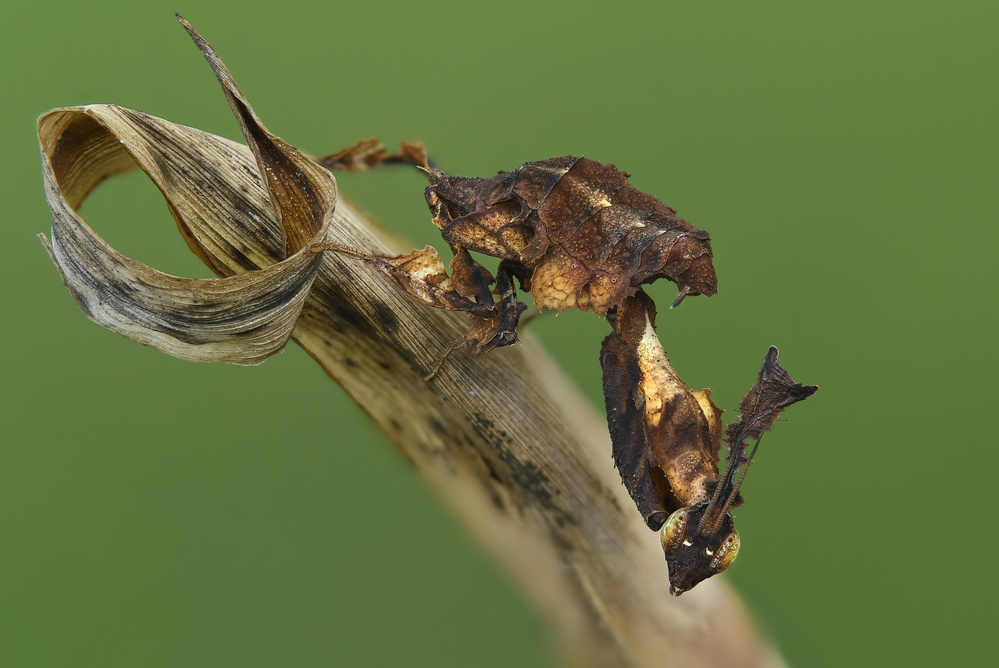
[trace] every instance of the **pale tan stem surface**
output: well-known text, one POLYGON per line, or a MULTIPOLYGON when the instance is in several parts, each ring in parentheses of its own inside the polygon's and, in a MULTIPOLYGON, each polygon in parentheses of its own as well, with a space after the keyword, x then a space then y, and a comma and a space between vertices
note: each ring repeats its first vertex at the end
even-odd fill
MULTIPOLYGON (((467 331, 467 318, 422 306, 402 296, 364 262, 341 254, 328 253, 295 329, 294 338, 358 402, 543 611, 563 643, 570 665, 615 666, 776 666, 783 665, 766 641, 762 640, 734 591, 720 578, 711 579, 680 599, 670 596, 658 535, 647 530, 613 467, 606 423, 529 335, 522 346, 499 350, 473 360, 460 351, 451 355, 431 383, 421 380, 427 368, 446 346, 467 331)), ((385 250, 369 233, 364 217, 342 198, 334 216, 333 242, 374 250, 385 250)))

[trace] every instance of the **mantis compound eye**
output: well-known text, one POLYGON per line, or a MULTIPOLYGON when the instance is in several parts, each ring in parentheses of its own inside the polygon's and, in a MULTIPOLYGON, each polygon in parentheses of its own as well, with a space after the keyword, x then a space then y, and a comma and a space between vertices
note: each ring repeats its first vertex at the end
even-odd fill
POLYGON ((704 535, 700 533, 696 520, 690 521, 692 509, 683 508, 672 513, 661 530, 661 540, 669 570, 670 592, 678 596, 703 580, 728 568, 738 554, 740 543, 739 535, 728 518, 720 530, 712 534, 704 535))
POLYGON ((740 537, 737 530, 733 529, 726 535, 725 535, 719 546, 712 551, 706 547, 704 549, 705 555, 712 558, 708 566, 714 573, 718 573, 728 568, 735 559, 738 554, 740 543, 740 537))
POLYGON ((681 508, 671 514, 664 525, 661 530, 661 540, 663 548, 667 555, 677 552, 683 539, 687 520, 687 508, 681 508))

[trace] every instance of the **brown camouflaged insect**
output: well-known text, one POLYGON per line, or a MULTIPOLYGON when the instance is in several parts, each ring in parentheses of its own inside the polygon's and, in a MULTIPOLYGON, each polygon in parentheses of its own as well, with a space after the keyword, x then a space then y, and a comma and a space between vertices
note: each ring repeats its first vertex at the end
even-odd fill
POLYGON ((628 175, 612 165, 570 155, 526 164, 516 170, 485 178, 453 177, 429 166, 422 145, 404 144, 402 153, 390 156, 376 140, 366 140, 321 161, 328 168, 354 171, 389 162, 415 163, 431 178, 425 194, 438 228, 454 252, 450 277, 437 251, 430 246, 401 256, 370 254, 330 245, 316 245, 314 251, 337 250, 368 260, 406 294, 433 307, 469 312, 473 325, 465 340, 469 354, 476 355, 516 342, 518 322, 525 307, 516 297, 514 277, 532 294, 539 308, 591 310, 607 318, 614 330, 603 342, 600 358, 615 463, 624 484, 650 529, 660 531, 669 572, 670 592, 678 596, 705 579, 726 569, 738 554, 739 538, 729 510, 742 504, 741 485, 756 448, 747 457, 746 438, 760 439, 784 408, 811 395, 817 388, 796 383, 777 362, 777 349, 771 347, 757 381, 740 405, 741 417, 727 429, 728 461, 724 476, 719 475, 718 460, 722 439, 721 410, 710 400, 710 390, 690 391, 673 369, 654 331, 655 305, 639 286, 664 277, 680 288, 673 307, 689 295, 713 295, 718 291, 708 233, 690 225, 657 199, 627 184, 628 175), (470 256, 471 250, 502 259, 495 278, 470 256))
POLYGON ((740 403, 740 418, 728 426, 724 439, 729 452, 725 472, 720 476, 717 462, 722 440, 721 410, 711 401, 710 390, 689 390, 672 367, 655 332, 655 304, 641 290, 608 317, 615 330, 603 342, 600 359, 603 371, 604 391, 615 462, 623 482, 650 529, 659 531, 668 567, 671 593, 678 596, 703 580, 728 568, 739 551, 740 540, 730 510, 743 504, 740 488, 757 447, 747 454, 747 439, 759 440, 770 429, 785 408, 812 395, 818 387, 797 383, 778 362, 778 348, 770 347, 755 383, 740 403))
POLYGON ((404 293, 433 307, 469 312, 473 325, 466 339, 468 353, 475 356, 516 341, 519 318, 525 307, 517 298, 513 277, 531 292, 537 307, 562 311, 572 307, 605 315, 644 284, 664 277, 680 287, 674 307, 689 295, 714 295, 718 289, 708 234, 678 217, 675 210, 627 183, 628 174, 611 165, 580 157, 566 156, 528 163, 515 170, 487 178, 455 177, 429 166, 422 145, 404 144, 402 154, 390 155, 375 140, 367 140, 321 161, 328 168, 355 170, 390 162, 407 162, 423 168, 431 179, 425 195, 436 225, 454 253, 449 276, 438 253, 430 246, 399 257, 353 253, 370 261, 404 293), (495 277, 468 253, 474 251, 502 259, 495 277))

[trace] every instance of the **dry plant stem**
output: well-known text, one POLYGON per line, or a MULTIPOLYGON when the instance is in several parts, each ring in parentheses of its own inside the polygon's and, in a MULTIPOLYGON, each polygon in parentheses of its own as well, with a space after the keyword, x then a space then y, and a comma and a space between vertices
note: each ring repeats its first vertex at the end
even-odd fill
MULTIPOLYGON (((333 251, 314 254, 307 249, 263 271, 245 271, 215 283, 243 280, 283 266, 317 269, 310 289, 300 294, 297 281, 290 291, 301 305, 292 336, 371 417, 544 613, 562 644, 569 664, 600 666, 779 666, 782 662, 759 635, 735 593, 718 577, 679 600, 668 595, 665 565, 657 535, 647 529, 614 470, 606 424, 528 334, 522 343, 474 359, 459 351, 447 357, 434 380, 425 383, 424 376, 448 345, 468 332, 465 315, 426 307, 400 294, 368 261, 333 251)), ((163 121, 111 106, 52 111, 39 122, 51 203, 55 220, 77 220, 73 211, 99 179, 77 188, 72 165, 82 163, 69 148, 67 137, 82 136, 81 146, 100 146, 109 171, 120 172, 132 166, 121 147, 127 147, 159 185, 185 192, 178 176, 190 167, 183 163, 171 172, 162 157, 147 160, 138 138, 124 145, 102 128, 124 120, 147 135, 159 137, 170 127, 163 121)), ((85 311, 94 319, 100 316, 94 304, 120 306, 118 298, 107 303, 106 294, 114 274, 91 276, 66 256, 79 245, 84 256, 95 255, 98 241, 54 225, 52 253, 85 311)), ((386 247, 371 220, 342 197, 322 233, 322 243, 383 253, 401 250, 386 247)), ((136 321, 121 325, 120 313, 106 325, 150 345, 194 359, 212 359, 172 348, 178 339, 155 332, 135 335, 136 321)), ((235 267, 250 254, 237 243, 202 244, 209 267, 235 267)), ((185 212, 186 200, 176 193, 170 207, 193 237, 198 212, 185 212)), ((248 150, 224 143, 226 160, 242 160, 238 173, 246 173, 253 161, 248 150)), ((191 185, 201 188, 197 204, 205 203, 206 184, 202 178, 191 185)), ((210 354, 241 362, 241 354, 215 351, 210 354)), ((192 280, 153 275, 144 282, 192 280)), ((281 250, 273 243, 275 258, 254 260, 263 264, 277 261, 281 250)), ((115 272, 128 260, 112 255, 115 272)), ((209 140, 198 134, 189 140, 199 145, 209 140)), ((233 240, 233 230, 227 228, 220 238, 233 240)), ((260 205, 252 215, 262 218, 266 212, 260 205)))
MULTIPOLYGON (((281 349, 290 334, 361 406, 543 612, 563 646, 568 664, 583 666, 780 666, 782 662, 759 633, 734 592, 718 577, 680 599, 669 596, 665 566, 656 534, 648 530, 614 471, 606 424, 528 335, 517 345, 473 359, 461 352, 448 356, 431 382, 424 377, 448 345, 468 332, 468 319, 461 314, 429 308, 403 296, 368 262, 337 251, 311 253, 312 243, 379 253, 403 251, 386 247, 371 220, 338 193, 330 174, 265 129, 214 52, 188 27, 223 86, 251 148, 130 110, 104 105, 55 110, 38 120, 46 191, 53 218, 52 239, 45 242, 75 300, 91 319, 128 337, 186 359, 256 364, 281 349), (104 243, 75 212, 79 204, 102 179, 132 168, 137 162, 166 196, 172 214, 191 249, 224 279, 208 280, 175 278, 125 257, 104 243)), ((316 434, 328 433, 320 417, 315 419, 316 434)))
MULTIPOLYGON (((361 405, 462 520, 503 564, 551 622, 572 665, 615 666, 778 666, 782 663, 757 632, 734 592, 719 578, 704 583, 682 600, 668 596, 665 566, 656 533, 648 531, 613 470, 606 424, 529 335, 522 345, 473 359, 460 352, 450 355, 433 381, 423 382, 425 366, 468 327, 466 318, 421 306, 403 297, 364 262, 328 252, 293 335, 295 339, 361 405)), ((359 213, 342 200, 334 219, 340 242, 384 252, 359 213)))

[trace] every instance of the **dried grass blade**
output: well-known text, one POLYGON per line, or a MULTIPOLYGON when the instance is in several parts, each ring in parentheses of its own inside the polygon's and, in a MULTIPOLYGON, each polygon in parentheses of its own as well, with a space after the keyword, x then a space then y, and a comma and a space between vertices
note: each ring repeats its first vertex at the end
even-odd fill
MULTIPOLYGON (((251 152, 223 139, 137 112, 107 105, 52 110, 41 117, 38 124, 46 195, 53 219, 50 253, 78 305, 91 320, 132 339, 184 359, 254 364, 279 351, 287 343, 318 267, 321 257, 304 251, 276 264, 276 224, 263 187, 252 184, 251 152), (175 217, 191 229, 200 228, 197 246, 212 267, 234 276, 215 280, 180 278, 166 274, 116 252, 75 211, 83 200, 104 179, 129 169, 135 164, 147 172, 162 191, 175 217), (234 193, 242 193, 244 210, 220 210, 234 193), (246 271, 264 265, 260 271, 246 271)), ((314 240, 324 241, 329 231, 329 216, 314 240)))

